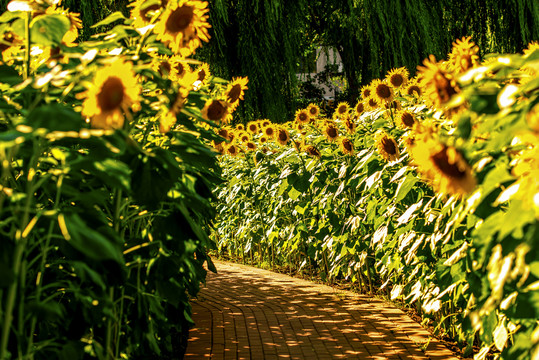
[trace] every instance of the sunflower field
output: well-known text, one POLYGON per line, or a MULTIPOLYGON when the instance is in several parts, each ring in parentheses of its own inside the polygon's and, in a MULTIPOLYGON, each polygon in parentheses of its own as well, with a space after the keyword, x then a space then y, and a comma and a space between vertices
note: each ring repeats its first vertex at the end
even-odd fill
POLYGON ((227 81, 210 76, 208 65, 192 59, 192 54, 209 38, 208 3, 200 1, 136 1, 131 4, 129 19, 117 11, 94 26, 96 34, 87 41, 77 42, 81 24, 79 14, 72 13, 53 0, 11 1, 0 18, 0 163, 0 319, 2 326, 0 341, 0 359, 163 358, 179 359, 185 350, 187 329, 192 325, 189 299, 196 295, 208 269, 215 271, 207 252, 213 245, 204 229, 215 213, 210 203, 212 191, 221 178, 217 155, 207 144, 218 138, 213 128, 228 118, 242 95, 245 80, 227 81))
POLYGON ((335 110, 323 109, 315 103, 297 111, 295 118, 279 124, 264 119, 218 129, 221 141, 213 141, 214 148, 222 154, 219 160, 226 180, 216 189, 218 216, 212 234, 220 253, 269 266, 281 266, 318 276, 329 282, 347 281, 363 293, 380 291, 393 300, 414 308, 438 335, 454 339, 466 355, 474 358, 539 359, 539 76, 539 44, 532 42, 522 54, 490 54, 479 59, 479 49, 469 36, 455 41, 447 59, 426 58, 418 67, 418 74, 411 79, 408 69, 398 68, 364 86, 356 103, 340 102, 335 110))

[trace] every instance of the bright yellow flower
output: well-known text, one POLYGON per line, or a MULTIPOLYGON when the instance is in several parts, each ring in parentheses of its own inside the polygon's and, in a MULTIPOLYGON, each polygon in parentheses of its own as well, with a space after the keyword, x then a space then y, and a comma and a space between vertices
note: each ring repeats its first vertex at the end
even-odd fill
POLYGON ((399 153, 399 148, 394 138, 390 137, 383 131, 378 131, 375 136, 375 143, 378 153, 387 161, 394 161, 398 159, 400 154, 399 153))
POLYGON ((477 55, 479 51, 479 47, 472 41, 470 36, 461 39, 457 39, 456 42, 453 42, 453 47, 451 52, 449 55, 449 68, 453 70, 456 73, 462 73, 474 67, 479 65, 479 56, 477 55))
POLYGON ((225 92, 226 99, 234 109, 238 106, 240 100, 244 100, 244 94, 247 89, 248 77, 236 77, 229 83, 225 92))
POLYGON ((211 75, 209 67, 210 66, 206 63, 201 63, 195 71, 194 71, 197 75, 197 80, 203 83, 204 83, 208 80, 211 75))
POLYGON ((328 123, 323 130, 323 134, 326 136, 327 140, 331 142, 336 140, 337 139, 339 135, 337 127, 330 123, 328 123))
POLYGON ((387 73, 386 79, 387 83, 396 89, 399 89, 406 86, 408 81, 409 74, 408 70, 404 67, 393 69, 387 73))
POLYGON ((308 110, 304 109, 299 109, 301 110, 297 110, 295 114, 295 121, 300 124, 307 124, 309 123, 311 118, 309 115, 309 114, 308 110))
POLYGON ((207 100, 203 109, 202 110, 202 115, 204 119, 220 123, 228 123, 232 119, 232 115, 230 113, 229 105, 225 101, 213 99, 207 100))
POLYGON ((409 129, 413 128, 416 122, 415 117, 413 114, 405 110, 402 110, 396 113, 396 121, 399 126, 404 129, 409 128, 409 129))
POLYGON ((343 137, 340 141, 339 145, 342 152, 347 155, 353 155, 354 151, 354 147, 350 139, 343 137))
POLYGON ((377 79, 373 81, 371 86, 373 93, 374 99, 381 105, 387 104, 392 102, 394 97, 394 92, 392 87, 387 84, 384 80, 377 79))
POLYGON ((164 55, 160 55, 162 56, 153 56, 152 59, 151 65, 153 70, 157 72, 162 78, 171 78, 171 76, 173 69, 173 65, 171 60, 168 56, 164 55))
POLYGON ((350 107, 348 103, 346 102, 340 102, 337 107, 334 113, 333 117, 336 118, 340 118, 348 114, 350 107))
POLYGON ((248 123, 246 128, 248 129, 246 130, 252 134, 257 134, 259 132, 259 128, 257 123, 253 121, 252 121, 248 123))
POLYGON ((284 146, 285 145, 290 141, 290 136, 288 132, 285 128, 281 127, 277 129, 276 134, 276 139, 279 144, 284 146))
POLYGON ((171 1, 167 4, 166 9, 160 16, 159 20, 155 26, 154 31, 157 35, 157 40, 161 40, 162 42, 176 53, 186 57, 194 53, 197 48, 201 46, 201 41, 209 41, 209 37, 208 29, 210 26, 208 22, 208 3, 205 1, 191 0, 180 0, 176 1, 171 1))
POLYGON ((315 157, 319 159, 321 158, 321 154, 319 150, 313 145, 307 145, 303 147, 303 151, 304 151, 310 156, 315 157))
POLYGON ((360 116, 365 110, 365 106, 364 102, 360 100, 361 101, 358 101, 354 108, 354 113, 355 111, 356 116, 360 116))
POLYGON ((360 90, 362 98, 365 100, 371 97, 372 93, 371 86, 371 84, 367 85, 364 85, 360 90))
POLYGON ((314 118, 318 117, 320 113, 320 109, 318 105, 312 103, 308 105, 307 110, 309 117, 314 119, 314 118))
POLYGON ((143 6, 148 0, 137 0, 128 6, 133 8, 130 13, 130 18, 134 20, 133 23, 133 27, 137 28, 141 28, 146 26, 150 24, 152 18, 156 12, 162 10, 163 6, 167 6, 168 0, 161 0, 160 4, 154 3, 148 6, 143 6))
POLYGON ((447 111, 446 105, 454 95, 460 93, 460 89, 455 80, 452 74, 443 69, 443 65, 437 62, 434 56, 430 54, 430 57, 423 62, 424 66, 418 66, 421 87, 425 90, 425 95, 432 105, 437 109, 447 111))
POLYGON ((274 127, 275 126, 269 125, 263 129, 263 134, 269 139, 274 139, 276 135, 276 131, 274 127))
POLYGON ((137 81, 133 72, 133 65, 129 62, 125 62, 121 59, 118 59, 111 64, 104 66, 97 71, 94 78, 93 85, 85 94, 86 99, 83 103, 82 114, 91 119, 91 126, 95 128, 110 129, 115 129, 122 128, 124 124, 124 113, 129 113, 129 109, 134 106, 139 106, 139 97, 141 88, 137 81))

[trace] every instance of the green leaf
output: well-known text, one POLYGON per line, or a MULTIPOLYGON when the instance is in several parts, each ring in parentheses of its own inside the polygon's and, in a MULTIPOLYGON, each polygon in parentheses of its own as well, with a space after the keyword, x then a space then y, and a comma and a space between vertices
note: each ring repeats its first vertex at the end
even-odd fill
POLYGON ((26 124, 34 128, 45 128, 54 131, 79 131, 84 122, 80 114, 76 112, 71 108, 57 103, 52 104, 36 108, 29 114, 26 120, 26 124))
POLYGON ((32 43, 45 46, 55 46, 60 44, 65 33, 70 29, 71 25, 70 21, 66 16, 60 15, 43 15, 35 18, 30 25, 32 43))
MULTIPOLYGON (((102 233, 88 226, 77 213, 68 213, 66 214, 60 214, 57 218, 65 240, 72 246, 86 256, 94 260, 102 261, 105 260, 113 260, 123 265, 123 257, 121 248, 109 238, 105 237, 102 233)), ((110 232, 106 235, 110 236, 110 232)))
POLYGON ((0 65, 0 82, 5 84, 14 85, 18 84, 22 82, 22 78, 19 74, 13 67, 5 65, 0 65))
POLYGON ((101 26, 108 25, 118 20, 124 20, 126 19, 124 15, 119 11, 117 11, 106 17, 106 18, 99 22, 91 26, 93 28, 101 26))
POLYGON ((417 177, 411 174, 408 174, 404 179, 404 180, 400 182, 398 187, 396 191, 395 200, 397 202, 403 200, 413 187, 419 179, 417 177))

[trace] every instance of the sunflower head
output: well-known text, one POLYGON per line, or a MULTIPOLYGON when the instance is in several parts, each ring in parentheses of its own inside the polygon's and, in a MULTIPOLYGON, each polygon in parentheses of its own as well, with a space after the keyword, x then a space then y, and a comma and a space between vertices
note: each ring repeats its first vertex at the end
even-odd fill
POLYGON ((356 116, 360 116, 365 110, 365 106, 364 102, 360 100, 360 101, 357 102, 354 108, 354 109, 356 116))
POLYGON ((237 139, 242 143, 246 143, 250 141, 251 141, 251 137, 248 133, 244 131, 239 134, 238 133, 237 139))
POLYGON ((364 100, 366 105, 366 109, 369 110, 374 110, 380 107, 377 101, 374 97, 371 97, 364 100))
POLYGON ((91 119, 91 124, 93 128, 116 129, 123 127, 124 123, 124 113, 128 113, 130 108, 134 109, 139 107, 139 98, 141 89, 133 72, 133 65, 129 62, 125 62, 121 59, 118 59, 111 64, 104 66, 97 71, 94 78, 93 85, 85 94, 86 98, 83 104, 82 114, 91 119))
POLYGON ((236 77, 229 83, 225 92, 225 96, 227 101, 235 108, 239 103, 239 101, 244 99, 244 94, 247 89, 248 77, 236 77))
POLYGON ((152 59, 151 65, 153 70, 157 72, 162 78, 169 78, 171 74, 173 69, 173 65, 169 57, 168 57, 164 55, 162 56, 154 56, 152 59))
POLYGON ((180 0, 176 1, 171 1, 166 5, 166 9, 161 15, 153 31, 157 34, 157 40, 161 40, 162 42, 176 53, 186 57, 194 53, 197 48, 201 46, 201 41, 209 41, 209 36, 208 29, 210 26, 207 21, 208 17, 208 4, 206 1, 192 0, 180 0))
POLYGON ((134 20, 132 25, 136 28, 141 28, 145 26, 150 24, 152 18, 157 12, 162 10, 162 7, 168 3, 168 0, 161 0, 160 3, 152 3, 146 6, 147 0, 138 0, 133 3, 129 5, 132 9, 130 14, 130 18, 134 20))
POLYGON ((267 142, 268 140, 269 139, 265 136, 261 136, 259 139, 260 144, 263 144, 267 142))
POLYGON ((422 91, 419 85, 417 80, 414 78, 414 79, 409 81, 404 91, 405 94, 412 97, 417 98, 421 97, 422 93, 422 91))
POLYGON ((233 144, 228 144, 230 145, 225 145, 225 150, 227 154, 234 157, 238 155, 239 153, 239 149, 237 145, 233 144))
POLYGON ((341 118, 347 115, 350 109, 350 107, 348 103, 346 102, 340 102, 337 106, 333 115, 334 119, 341 118))
POLYGON ((429 100, 436 109, 444 109, 444 105, 448 103, 453 96, 461 91, 453 77, 450 73, 444 70, 442 65, 438 63, 433 55, 429 55, 431 56, 423 62, 424 66, 418 66, 419 74, 421 81, 420 83, 422 88, 425 89, 426 95, 429 100))
POLYGON ((277 129, 276 134, 276 139, 279 144, 284 146, 285 145, 289 142, 290 138, 290 136, 288 132, 284 127, 281 127, 277 129))
POLYGON ((308 124, 310 121, 309 111, 306 109, 300 109, 296 111, 295 116, 295 121, 299 124, 308 124))
POLYGON ((399 148, 394 138, 389 136, 384 131, 380 131, 375 135, 376 146, 378 153, 387 161, 394 161, 398 159, 399 155, 399 148))
POLYGON ((387 84, 385 80, 378 79, 373 81, 372 85, 373 95, 375 100, 381 105, 393 102, 394 92, 392 87, 387 84))
POLYGON ((368 84, 363 86, 360 91, 361 95, 364 100, 370 98, 372 94, 371 85, 372 84, 368 84))
POLYGON ((397 124, 402 128, 406 129, 410 129, 413 128, 416 122, 415 117, 412 113, 405 110, 400 110, 396 115, 397 124))
POLYGON ((339 135, 338 130, 336 126, 330 123, 328 123, 323 130, 323 134, 326 136, 327 140, 331 142, 336 140, 337 139, 339 135))
POLYGON ((313 145, 306 145, 308 146, 304 146, 303 149, 309 156, 315 157, 319 159, 321 158, 321 152, 313 145))
POLYGON ((252 134, 257 134, 259 132, 259 128, 257 123, 253 121, 252 121, 248 123, 246 127, 247 131, 252 134))
POLYGON ((355 122, 350 118, 349 118, 345 120, 344 124, 346 129, 347 129, 348 133, 353 134, 355 131, 357 126, 355 122))
POLYGON ((353 155, 354 151, 354 147, 349 138, 343 137, 340 141, 339 145, 342 152, 347 155, 353 155))
POLYGON ((256 150, 257 146, 256 145, 253 141, 247 141, 245 144, 247 151, 252 151, 256 150))
POLYGON ((318 117, 320 113, 320 109, 318 105, 312 103, 308 105, 307 109, 306 109, 310 118, 314 118, 313 119, 318 117))
POLYGON ((216 131, 218 135, 225 139, 229 139, 230 131, 225 127, 221 127, 216 131))
POLYGON ((225 101, 213 99, 207 100, 203 109, 202 110, 202 117, 207 120, 219 123, 227 123, 231 120, 232 116, 230 113, 229 105, 225 101))
POLYGON ((479 65, 479 56, 477 55, 479 51, 479 47, 472 41, 470 36, 461 39, 457 39, 456 42, 453 42, 453 47, 451 52, 449 55, 449 67, 456 73, 462 73, 474 67, 479 65))
POLYGON ((271 125, 271 121, 268 119, 261 119, 260 122, 261 127, 263 128, 268 126, 271 125))
POLYGON ((408 70, 404 67, 393 69, 387 73, 386 79, 387 83, 395 89, 399 89, 407 85, 409 74, 408 70))

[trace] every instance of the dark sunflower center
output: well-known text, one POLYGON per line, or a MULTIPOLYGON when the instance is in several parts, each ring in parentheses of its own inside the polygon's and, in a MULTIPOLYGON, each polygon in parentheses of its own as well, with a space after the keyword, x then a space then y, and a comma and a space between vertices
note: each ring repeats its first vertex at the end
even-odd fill
POLYGON ((345 125, 347 128, 352 130, 353 128, 354 130, 355 125, 352 121, 348 120, 345 123, 345 125))
POLYGON ((391 92, 389 86, 388 86, 385 84, 379 84, 376 89, 376 92, 379 97, 383 99, 389 99, 391 96, 391 92))
POLYGON ((466 172, 462 170, 454 163, 450 163, 447 153, 448 148, 446 147, 431 157, 434 163, 439 170, 446 175, 455 178, 463 178, 466 176, 466 172))
POLYGON ((363 103, 359 103, 356 107, 356 113, 360 114, 361 113, 364 111, 364 105, 363 103))
POLYGON ((237 84, 234 84, 231 89, 228 93, 227 97, 229 102, 233 103, 237 101, 239 99, 241 92, 241 85, 237 84))
POLYGON ((98 106, 104 111, 108 111, 116 109, 120 106, 123 100, 125 94, 124 92, 125 88, 120 78, 112 76, 107 79, 103 84, 101 90, 97 96, 98 106))
POLYGON ((371 94, 371 90, 369 89, 365 89, 363 92, 363 94, 364 98, 368 98, 371 94))
POLYGON ((247 147, 250 149, 255 149, 256 147, 254 143, 250 142, 247 144, 247 147))
POLYGON ((370 99, 369 100, 369 106, 373 107, 373 108, 377 106, 377 102, 372 98, 370 99))
POLYGON ((415 121, 414 120, 413 116, 409 113, 406 112, 402 114, 401 118, 403 123, 408 127, 413 127, 415 121))
POLYGON ((328 127, 327 129, 327 133, 328 137, 332 139, 337 137, 338 135, 337 129, 334 127, 328 127))
POLYGON ((226 108, 218 101, 213 101, 210 105, 207 112, 209 120, 216 121, 217 121, 221 120, 224 116, 226 112, 226 108))
POLYGON ((249 126, 249 130, 252 132, 256 132, 257 130, 257 126, 253 124, 249 126))
POLYGON ((236 152, 236 147, 233 145, 231 145, 228 150, 231 154, 235 154, 236 152))
POLYGON ((179 77, 180 75, 180 77, 185 73, 185 69, 183 64, 179 63, 178 64, 176 67, 177 73, 179 77))
POLYGON ((315 147, 311 145, 312 146, 308 146, 307 149, 306 149, 309 155, 319 157, 320 155, 320 154, 319 150, 315 147))
POLYGON ((383 147, 385 152, 391 155, 395 155, 397 152, 394 142, 390 139, 386 138, 383 138, 381 141, 383 147))
POLYGON ((346 139, 347 140, 344 140, 342 144, 344 148, 348 151, 351 151, 352 149, 352 142, 351 144, 350 140, 346 139))
POLYGON ((346 106, 340 106, 338 109, 338 113, 342 115, 343 114, 346 112, 347 108, 346 106))
POLYGON ((265 133, 267 134, 265 135, 272 136, 274 135, 274 130, 271 128, 266 128, 265 133))
POLYGON ((436 91, 441 102, 441 103, 445 103, 449 101, 453 95, 457 93, 455 89, 451 84, 450 80, 445 77, 442 73, 438 72, 435 76, 434 79, 436 91))
POLYGON ((206 73, 204 69, 202 69, 198 71, 198 79, 199 81, 203 81, 205 79, 206 75, 206 73))
POLYGON ((398 87, 402 85, 404 81, 404 77, 400 74, 394 74, 390 77, 390 81, 391 83, 394 87, 398 87))
POLYGON ((225 129, 220 129, 218 132, 219 135, 224 138, 227 138, 228 136, 229 135, 227 130, 225 129))
POLYGON ((419 96, 421 95, 421 91, 419 87, 415 85, 413 85, 408 88, 407 93, 409 95, 413 95, 414 93, 419 96))
POLYGON ((314 107, 312 107, 309 111, 311 115, 316 115, 318 112, 318 110, 314 107))
POLYGON ((278 133, 279 140, 284 142, 288 140, 288 136, 285 130, 279 130, 279 135, 278 133))
MULTIPOLYGON (((302 113, 299 114, 299 120, 302 122, 304 122, 308 120, 308 116, 307 114, 302 112, 302 113)), ((312 114, 312 111, 311 112, 312 114)))
POLYGON ((183 5, 182 7, 175 9, 177 10, 172 11, 167 20, 165 26, 167 32, 174 33, 178 33, 186 29, 191 23, 193 19, 194 15, 194 11, 192 7, 187 5, 183 5))
POLYGON ((159 65, 159 69, 158 69, 161 76, 164 76, 169 74, 172 68, 170 64, 166 61, 162 61, 159 65))

